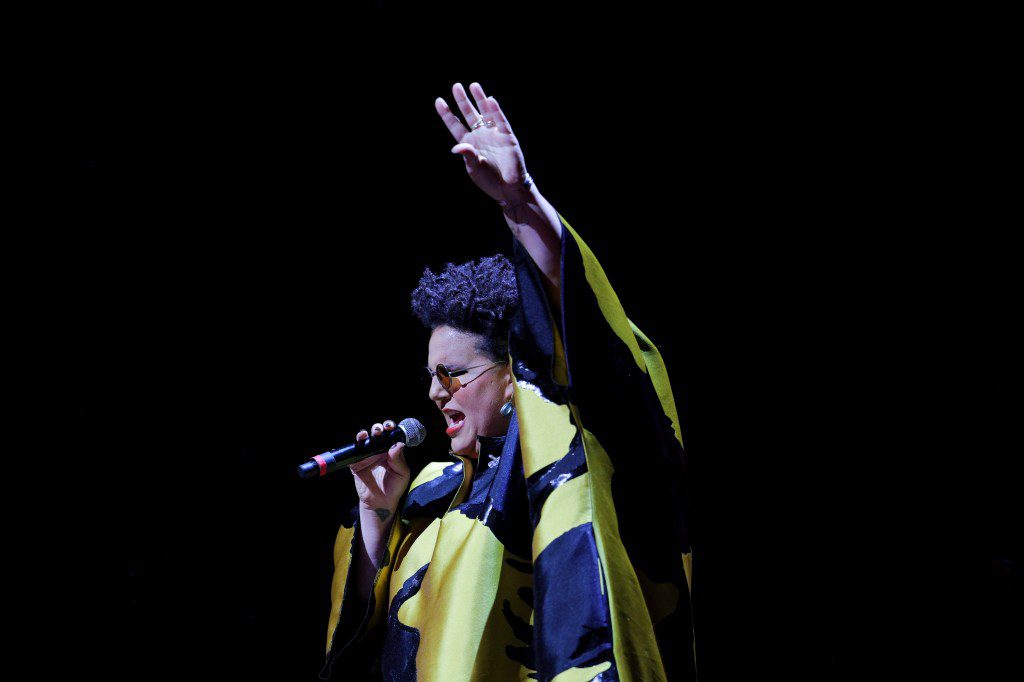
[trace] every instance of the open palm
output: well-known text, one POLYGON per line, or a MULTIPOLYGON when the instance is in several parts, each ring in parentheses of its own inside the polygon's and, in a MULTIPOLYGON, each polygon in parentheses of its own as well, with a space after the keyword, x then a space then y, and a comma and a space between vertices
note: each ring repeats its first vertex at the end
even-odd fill
POLYGON ((510 200, 522 191, 521 187, 526 174, 525 162, 519 143, 498 103, 494 97, 487 97, 479 83, 474 82, 469 86, 477 105, 472 103, 461 83, 455 83, 453 90, 454 99, 467 124, 453 113, 443 98, 438 97, 435 101, 435 108, 457 143, 451 151, 462 155, 468 173, 475 184, 495 201, 510 200), (473 130, 473 125, 482 118, 486 123, 473 130))

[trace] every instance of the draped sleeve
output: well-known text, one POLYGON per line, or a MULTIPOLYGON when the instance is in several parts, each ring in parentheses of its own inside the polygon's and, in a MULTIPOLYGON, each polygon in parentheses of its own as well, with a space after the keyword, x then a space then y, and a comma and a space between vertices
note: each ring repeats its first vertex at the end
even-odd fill
MULTIPOLYGON (((652 341, 629 319, 595 255, 560 213, 562 228, 560 264, 560 318, 556 320, 537 265, 517 239, 512 242, 520 304, 511 325, 509 342, 522 453, 533 527, 532 556, 534 567, 534 643, 539 679, 611 679, 634 680, 696 679, 690 595, 691 573, 684 452, 674 398, 664 362, 652 341)), ((650 290, 648 295, 671 302, 672 292, 650 290)))
POLYGON ((389 627, 393 626, 395 604, 391 603, 392 581, 399 559, 431 521, 442 517, 459 493, 466 479, 465 458, 456 457, 456 462, 428 462, 412 481, 398 505, 399 512, 391 527, 387 542, 376 564, 380 567, 374 577, 372 590, 366 608, 361 610, 357 607, 358 601, 345 588, 355 580, 355 553, 359 548, 361 528, 356 506, 341 523, 334 546, 334 571, 331 587, 331 607, 327 636, 326 662, 319 675, 320 679, 330 679, 333 672, 349 679, 379 678, 387 661, 383 661, 389 627))
POLYGON ((333 553, 334 571, 331 587, 331 608, 328 626, 325 664, 319 675, 320 679, 330 679, 332 667, 345 668, 349 674, 369 675, 371 670, 379 665, 380 649, 384 634, 384 623, 393 563, 392 559, 406 529, 400 518, 396 518, 391 526, 388 539, 376 564, 380 566, 375 575, 365 610, 359 610, 356 605, 358 601, 346 589, 349 584, 355 584, 355 553, 360 546, 361 525, 356 507, 349 511, 337 534, 333 553))

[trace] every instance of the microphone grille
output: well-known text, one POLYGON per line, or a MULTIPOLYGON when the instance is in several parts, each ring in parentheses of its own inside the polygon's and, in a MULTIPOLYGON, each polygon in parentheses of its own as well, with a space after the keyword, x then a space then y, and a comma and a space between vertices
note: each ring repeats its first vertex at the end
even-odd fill
POLYGON ((407 447, 415 447, 422 443, 426 434, 426 430, 420 421, 413 418, 406 418, 399 423, 399 427, 405 432, 406 436, 405 442, 407 447))

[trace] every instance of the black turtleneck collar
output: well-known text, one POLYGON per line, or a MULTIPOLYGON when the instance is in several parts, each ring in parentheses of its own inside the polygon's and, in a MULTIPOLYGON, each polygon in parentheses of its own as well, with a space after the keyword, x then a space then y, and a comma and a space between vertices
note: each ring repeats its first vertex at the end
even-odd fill
POLYGON ((484 467, 489 460, 488 454, 496 457, 501 456, 507 435, 499 436, 490 436, 478 435, 477 437, 479 444, 479 461, 484 467))
MULTIPOLYGON (((477 439, 479 443, 479 457, 477 461, 485 463, 490 459, 487 455, 493 455, 497 458, 502 454, 507 435, 499 436, 486 436, 478 435, 477 439)), ((449 449, 449 455, 457 457, 454 452, 449 449)))

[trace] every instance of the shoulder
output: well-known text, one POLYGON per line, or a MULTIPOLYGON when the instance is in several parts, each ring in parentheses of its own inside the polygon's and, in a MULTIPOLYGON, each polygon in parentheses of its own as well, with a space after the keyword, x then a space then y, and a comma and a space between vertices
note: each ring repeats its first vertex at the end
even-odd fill
POLYGON ((429 462, 412 482, 403 509, 402 516, 407 519, 423 516, 427 516, 440 518, 447 509, 453 497, 461 485, 464 477, 464 465, 461 461, 455 462, 442 462, 429 462))
POLYGON ((417 476, 414 479, 410 487, 410 491, 420 486, 442 477, 451 475, 456 473, 461 474, 462 462, 438 461, 433 461, 427 463, 417 476), (446 471, 451 467, 452 471, 446 471))

